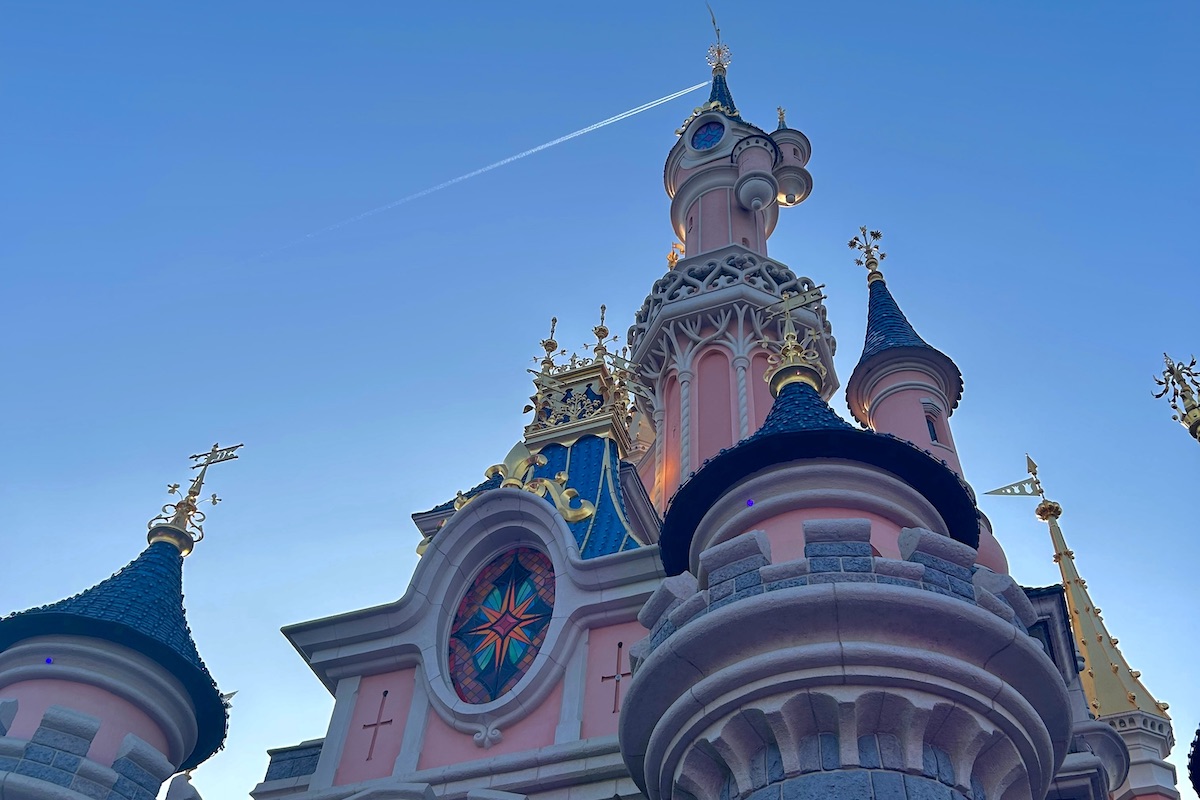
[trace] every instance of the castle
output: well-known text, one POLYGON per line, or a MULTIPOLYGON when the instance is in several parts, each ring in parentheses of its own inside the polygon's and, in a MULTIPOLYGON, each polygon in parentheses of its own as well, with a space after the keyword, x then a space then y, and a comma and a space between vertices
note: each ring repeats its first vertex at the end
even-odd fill
MULTIPOLYGON (((1038 496, 1064 584, 1030 589, 1019 586, 963 472, 950 423, 964 384, 952 359, 918 335, 883 277, 879 232, 862 228, 850 243, 868 281, 866 342, 845 387, 855 426, 826 405, 840 385, 833 362, 837 346, 819 285, 767 256, 781 209, 801 205, 811 191, 809 140, 780 117, 771 133, 742 118, 727 82, 728 48, 710 48, 711 95, 682 126, 663 173, 679 246, 632 321, 625 348, 617 352, 604 308, 588 353, 566 353, 551 334, 545 339, 523 440, 472 489, 414 516, 422 558, 403 597, 394 603, 286 627, 284 633, 336 701, 325 738, 273 749, 255 800, 633 800, 797 800, 812 798, 977 800, 1177 798, 1171 719, 1125 662, 1077 570, 1058 521, 1063 509, 1044 495, 1036 472, 998 492, 1038 496)), ((218 751, 226 735, 228 709, 189 632, 182 604, 182 563, 202 534, 200 504, 208 467, 237 457, 235 446, 197 455, 198 474, 179 500, 151 523, 146 551, 111 578, 76 596, 0 619, 0 800, 149 800, 170 782, 170 800, 197 798, 185 774, 218 751)))

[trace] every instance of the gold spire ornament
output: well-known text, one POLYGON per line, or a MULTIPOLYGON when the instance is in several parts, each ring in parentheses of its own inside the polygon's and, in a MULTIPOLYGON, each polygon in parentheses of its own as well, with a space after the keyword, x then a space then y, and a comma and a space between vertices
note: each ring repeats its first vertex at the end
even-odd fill
POLYGON ((820 286, 811 291, 800 295, 785 292, 779 304, 780 310, 772 313, 771 318, 782 317, 783 336, 780 342, 764 340, 760 343, 772 352, 767 357, 769 368, 763 377, 769 384, 773 396, 777 397, 785 385, 799 382, 807 384, 820 394, 827 374, 826 368, 822 365, 816 345, 820 338, 820 331, 806 327, 805 337, 801 339, 791 312, 817 299, 821 299, 820 286))
POLYGON ((1200 374, 1196 372, 1197 360, 1193 355, 1189 363, 1175 362, 1165 352, 1163 356, 1166 367, 1161 378, 1155 377, 1155 382, 1163 389, 1153 395, 1157 398, 1167 396, 1168 402, 1175 412, 1172 419, 1180 422, 1196 440, 1200 442, 1200 400, 1197 396, 1200 392, 1200 374))
POLYGON ((715 13, 710 4, 706 3, 716 37, 716 42, 708 48, 706 60, 713 71, 713 75, 724 74, 731 60, 731 52, 728 46, 722 43, 720 30, 715 17, 715 13))
POLYGON ((859 251, 862 255, 854 260, 858 266, 864 266, 868 271, 867 283, 870 284, 883 279, 883 274, 879 271, 880 263, 886 258, 886 254, 880 250, 878 243, 882 236, 881 230, 868 230, 866 226, 860 226, 860 235, 853 237, 848 243, 849 248, 859 251))
POLYGON ((1138 711, 1166 720, 1171 719, 1167 713, 1168 705, 1156 701, 1140 681, 1140 673, 1130 668, 1124 657, 1117 648, 1118 640, 1107 631, 1099 608, 1094 605, 1087 589, 1087 584, 1075 567, 1073 551, 1068 548, 1058 520, 1064 510, 1059 503, 1047 500, 1038 473, 1038 465, 1027 455, 1027 469, 1031 477, 985 493, 991 495, 1016 496, 1037 496, 1041 500, 1035 511, 1038 518, 1047 523, 1054 549, 1054 560, 1059 566, 1073 633, 1085 665, 1080 677, 1092 714, 1098 718, 1138 711))
MULTIPOLYGON (((566 522, 573 523, 586 519, 595 513, 595 507, 590 501, 579 499, 577 490, 566 486, 569 475, 564 471, 557 472, 553 480, 533 476, 536 468, 547 464, 547 458, 539 453, 534 453, 522 442, 518 442, 511 449, 502 463, 491 466, 484 472, 487 479, 501 477, 500 488, 517 488, 545 497, 549 497, 566 522), (579 505, 572 505, 577 499, 579 505)), ((465 495, 460 491, 454 502, 455 511, 467 506, 473 498, 465 495)))
POLYGON ((786 109, 781 106, 777 106, 778 122, 778 128, 783 129, 787 127, 785 117, 786 113, 786 109))
POLYGON ((667 256, 667 261, 670 269, 674 269, 678 263, 680 259, 684 254, 683 245, 678 242, 674 242, 671 247, 671 249, 667 256))
MULTIPOLYGON (((159 541, 166 541, 178 548, 183 556, 189 555, 195 544, 203 539, 204 535, 202 524, 207 516, 198 509, 198 502, 206 502, 216 505, 221 501, 216 492, 202 501, 198 500, 208 468, 213 465, 238 458, 236 452, 243 444, 222 448, 215 443, 211 450, 205 453, 190 455, 190 459, 196 462, 191 468, 200 470, 193 480, 186 494, 177 502, 164 505, 161 514, 149 522, 148 542, 152 544, 159 541)), ((180 483, 168 484, 168 494, 179 494, 180 483)))

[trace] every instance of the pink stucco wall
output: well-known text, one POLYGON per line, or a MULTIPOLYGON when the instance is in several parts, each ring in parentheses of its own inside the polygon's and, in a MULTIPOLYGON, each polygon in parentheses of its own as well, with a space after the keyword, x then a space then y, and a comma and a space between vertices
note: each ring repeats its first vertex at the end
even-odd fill
POLYGON ((471 734, 459 732, 443 721, 436 711, 430 710, 418 765, 418 770, 482 759, 539 748, 553 744, 562 706, 562 686, 560 682, 531 714, 504 729, 501 741, 485 750, 475 744, 471 734))
POLYGON ((680 387, 677 379, 673 376, 668 378, 665 393, 665 409, 664 420, 665 436, 662 437, 665 444, 662 474, 657 477, 662 489, 661 497, 665 503, 673 494, 679 484, 681 467, 680 462, 680 387))
POLYGON ((623 674, 619 688, 613 676, 617 674, 618 652, 620 663, 619 672, 630 672, 629 649, 632 644, 645 637, 647 631, 635 619, 628 622, 600 628, 594 628, 589 632, 585 691, 581 731, 582 739, 616 734, 620 703, 629 686, 630 676, 623 674))
POLYGON ((702 464, 704 460, 731 446, 735 441, 735 400, 736 384, 729 357, 722 347, 710 345, 699 355, 694 400, 694 437, 697 444, 694 459, 694 464, 702 464))
POLYGON ((18 710, 8 736, 19 739, 30 739, 36 730, 47 708, 57 705, 102 719, 101 726, 87 754, 90 759, 104 765, 111 765, 125 735, 132 733, 145 741, 165 756, 169 756, 166 736, 156 723, 145 713, 128 701, 105 690, 91 685, 53 679, 35 679, 20 682, 4 687, 3 696, 18 700, 18 710))
POLYGON ((360 683, 341 760, 335 774, 334 785, 343 785, 391 775, 402 745, 404 729, 415 689, 415 667, 388 673, 363 677, 360 683), (374 725, 378 720, 385 723, 376 728, 364 726, 374 725), (377 731, 373 750, 371 750, 372 734, 377 731))
POLYGON ((707 192, 698 200, 699 206, 701 253, 724 247, 732 241, 730 228, 731 202, 737 202, 732 198, 730 189, 721 188, 707 192))
MULTIPOLYGON (((923 400, 930 395, 930 391, 917 388, 912 388, 899 391, 871 404, 870 418, 875 431, 889 433, 917 444, 923 449, 928 449, 940 459, 945 460, 950 468, 960 475, 962 471, 945 408, 941 414, 933 415, 939 442, 933 442, 929 434, 923 400)), ((874 389, 876 396, 890 386, 907 381, 928 382, 929 378, 922 373, 913 371, 902 371, 890 375, 874 389)))
POLYGON ((977 563, 987 567, 996 573, 1008 574, 1008 564, 1006 556, 1001 546, 991 531, 981 525, 980 532, 980 542, 978 550, 977 563))
POLYGON ((765 148, 756 146, 745 149, 738 156, 738 163, 739 176, 751 171, 761 171, 770 172, 773 166, 774 154, 765 148))
POLYGON ((790 511, 756 522, 749 529, 765 531, 770 544, 772 561, 778 563, 804 558, 803 523, 808 520, 825 519, 847 519, 851 518, 868 519, 871 523, 871 544, 880 556, 888 558, 899 558, 898 539, 901 528, 898 524, 877 514, 851 509, 816 507, 790 511))
POLYGON ((749 391, 751 399, 751 417, 750 432, 753 433, 761 427, 774 402, 769 385, 764 377, 770 366, 767 361, 767 354, 761 351, 753 355, 747 377, 750 387, 749 391))

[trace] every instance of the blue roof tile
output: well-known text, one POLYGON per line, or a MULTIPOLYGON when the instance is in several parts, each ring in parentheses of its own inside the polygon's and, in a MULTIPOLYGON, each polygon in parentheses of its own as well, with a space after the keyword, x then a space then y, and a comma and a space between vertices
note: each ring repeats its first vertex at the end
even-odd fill
POLYGON ((869 292, 867 326, 863 352, 851 378, 852 383, 857 373, 874 357, 890 350, 917 350, 943 363, 948 377, 954 384, 948 388, 951 412, 961 398, 963 387, 961 373, 952 360, 939 350, 930 345, 919 336, 897 304, 883 279, 871 282, 869 292))
POLYGON ((185 616, 182 589, 182 554, 169 542, 155 542, 147 547, 136 559, 108 579, 77 595, 48 605, 11 614, 0 621, 0 650, 32 636, 62 634, 96 637, 124 645, 151 658, 170 672, 185 685, 196 707, 200 732, 196 746, 181 765, 180 770, 194 767, 219 749, 226 735, 227 714, 216 685, 198 653, 185 616))
POLYGON ((784 386, 759 430, 749 438, 754 439, 768 436, 787 431, 826 429, 855 429, 851 425, 835 413, 810 385, 797 382, 784 386))
MULTIPOLYGON (((469 499, 485 491, 492 489, 499 488, 503 478, 498 474, 496 474, 462 494, 469 499)), ((436 506, 423 513, 428 514, 453 510, 457 498, 453 498, 436 506)))
POLYGON ((731 488, 744 479, 772 465, 808 459, 840 458, 879 467, 901 478, 928 499, 946 521, 952 538, 974 547, 978 546, 978 520, 973 498, 961 479, 942 462, 902 439, 858 429, 839 417, 809 384, 798 382, 784 385, 759 431, 711 458, 679 488, 669 504, 661 529, 659 543, 664 570, 671 576, 688 569, 691 544, 697 525, 711 507, 731 488))
POLYGON ((709 103, 716 102, 735 112, 731 115, 725 114, 730 119, 738 122, 745 123, 738 112, 725 76, 724 72, 716 72, 713 77, 709 103))
POLYGON ((934 349, 917 334, 899 307, 883 280, 871 282, 869 295, 868 316, 865 344, 860 363, 884 350, 901 347, 912 347, 934 349))
MULTIPOLYGON (((559 472, 568 472, 567 486, 576 490, 580 499, 590 501, 596 508, 596 513, 583 520, 569 524, 582 558, 587 559, 635 548, 641 546, 630 531, 619 477, 620 463, 616 442, 588 434, 569 446, 552 443, 537 451, 548 459, 546 464, 535 468, 533 477, 553 480, 559 472)), ((498 474, 463 494, 469 498, 500 486, 502 480, 498 474)), ((450 500, 424 513, 452 510, 454 501, 450 500)), ((545 502, 553 503, 549 496, 545 502)))

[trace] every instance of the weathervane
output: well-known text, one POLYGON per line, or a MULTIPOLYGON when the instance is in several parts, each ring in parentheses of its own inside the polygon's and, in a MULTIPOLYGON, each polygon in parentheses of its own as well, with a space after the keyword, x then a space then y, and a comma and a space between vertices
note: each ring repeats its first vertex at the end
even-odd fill
POLYGON ((714 75, 724 73, 726 68, 731 62, 731 52, 728 46, 722 43, 720 31, 711 5, 706 3, 709 10, 713 28, 716 36, 716 42, 708 48, 706 61, 713 70, 714 75))
POLYGON ((1167 396, 1169 404, 1176 413, 1172 418, 1181 423, 1192 437, 1200 441, 1200 400, 1196 397, 1200 392, 1200 376, 1196 372, 1197 359, 1193 356, 1188 364, 1176 363, 1165 352, 1163 355, 1166 366, 1161 378, 1155 377, 1155 382, 1163 389, 1153 395, 1157 398, 1167 396))
MULTIPOLYGON (((1042 485, 1038 476, 1038 465, 1026 453, 1027 468, 1030 478, 1020 481, 986 492, 988 495, 1011 496, 1038 496, 1042 500, 1035 511, 1039 519, 1046 521, 1052 518, 1057 519, 1062 513, 1062 506, 1056 502, 1047 500, 1042 485)), ((1059 560, 1059 554, 1056 553, 1055 560, 1059 560)))
POLYGON ((674 242, 671 247, 671 249, 666 258, 670 269, 674 269, 680 259, 684 254, 684 250, 682 244, 678 242, 674 242))
POLYGON ((760 344, 772 351, 768 356, 769 369, 764 376, 775 397, 788 383, 803 382, 820 392, 828 371, 821 363, 816 344, 820 338, 820 332, 816 329, 806 327, 805 337, 801 339, 792 316, 793 311, 821 298, 820 286, 815 289, 800 295, 785 292, 779 305, 781 310, 770 313, 769 318, 781 317, 783 321, 783 335, 781 343, 764 339, 760 344))
POLYGON ((880 262, 886 258, 886 254, 879 249, 878 241, 883 237, 881 231, 877 230, 868 231, 867 226, 860 226, 860 235, 852 238, 848 243, 850 249, 858 250, 862 255, 855 259, 855 264, 868 268, 868 284, 884 279, 879 269, 880 262))
MULTIPOLYGON (((191 468, 200 470, 193 480, 186 494, 177 502, 164 505, 161 514, 149 522, 149 542, 168 541, 177 547, 184 556, 190 553, 194 544, 204 538, 202 524, 207 516, 197 508, 197 502, 209 502, 215 506, 222 500, 214 492, 210 498, 200 501, 199 497, 208 468, 215 464, 239 458, 236 452, 243 444, 222 448, 215 443, 210 451, 189 456, 195 462, 191 468)), ((181 494, 179 483, 168 484, 168 494, 181 494)))

